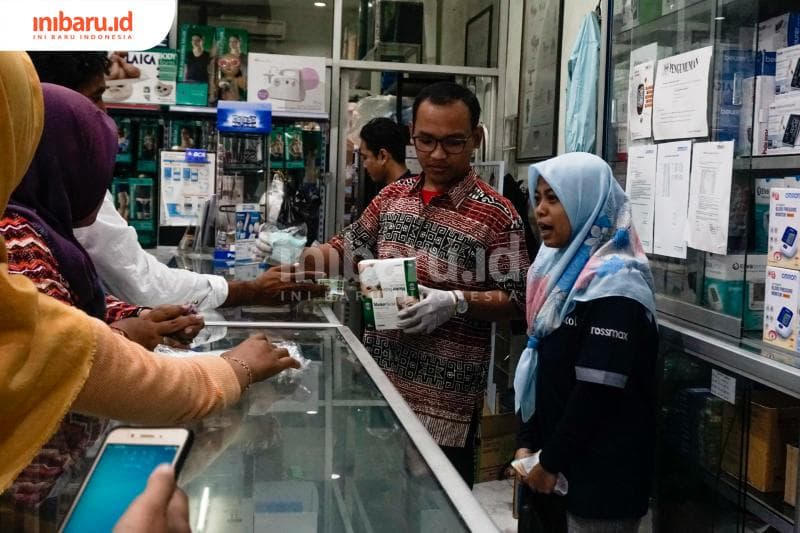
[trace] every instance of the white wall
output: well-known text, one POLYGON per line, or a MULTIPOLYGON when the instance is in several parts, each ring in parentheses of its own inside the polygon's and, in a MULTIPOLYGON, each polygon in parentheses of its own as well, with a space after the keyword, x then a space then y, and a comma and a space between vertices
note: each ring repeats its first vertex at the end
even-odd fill
MULTIPOLYGON (((557 152, 564 153, 565 137, 566 89, 568 78, 567 66, 570 53, 584 16, 597 7, 597 0, 565 0, 563 18, 561 50, 561 67, 559 93, 558 137, 557 152)), ((506 70, 507 85, 506 90, 506 119, 516 115, 518 110, 519 86, 519 69, 521 56, 523 0, 510 0, 509 32, 508 51, 506 70)), ((528 163, 511 165, 516 171, 516 178, 522 180, 527 179, 527 173, 528 163)), ((509 142, 513 144, 517 139, 514 131, 509 142)))

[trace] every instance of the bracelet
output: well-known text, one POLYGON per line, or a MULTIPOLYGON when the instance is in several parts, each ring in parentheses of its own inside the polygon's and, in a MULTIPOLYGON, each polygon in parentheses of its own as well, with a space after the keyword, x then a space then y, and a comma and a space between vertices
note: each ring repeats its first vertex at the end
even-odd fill
POLYGON ((232 361, 238 364, 246 370, 248 377, 248 382, 246 386, 242 390, 242 394, 252 385, 253 381, 253 377, 251 369, 249 365, 243 361, 235 357, 224 355, 223 354, 221 358, 232 361))
POLYGON ((129 335, 123 330, 119 328, 113 326, 109 326, 111 330, 127 339, 130 339, 129 335))

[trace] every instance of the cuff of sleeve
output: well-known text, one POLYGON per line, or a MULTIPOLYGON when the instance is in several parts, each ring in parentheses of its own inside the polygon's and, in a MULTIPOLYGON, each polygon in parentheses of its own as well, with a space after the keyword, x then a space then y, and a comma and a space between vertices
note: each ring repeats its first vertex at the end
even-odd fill
POLYGON ((228 281, 223 276, 210 275, 204 275, 210 286, 210 290, 206 298, 202 301, 198 303, 198 307, 202 309, 215 309, 219 307, 227 300, 229 293, 228 281))
POLYGON ((228 407, 238 402, 241 396, 241 387, 235 372, 229 363, 220 357, 216 356, 197 356, 194 358, 205 369, 209 377, 217 387, 217 392, 221 400, 221 407, 228 407))
POLYGON ((555 446, 549 446, 542 449, 539 456, 539 460, 542 467, 548 472, 554 474, 562 473, 566 470, 567 460, 566 454, 559 451, 561 447, 555 446))

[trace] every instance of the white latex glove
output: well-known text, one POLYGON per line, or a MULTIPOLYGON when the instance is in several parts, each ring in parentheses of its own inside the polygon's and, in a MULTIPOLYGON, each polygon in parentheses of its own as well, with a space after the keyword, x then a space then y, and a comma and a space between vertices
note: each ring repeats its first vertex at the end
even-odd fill
POLYGON ((455 314, 457 301, 454 292, 429 288, 418 284, 421 296, 421 301, 398 313, 399 318, 398 327, 406 333, 411 334, 430 333, 446 322, 455 314))
POLYGON ((258 238, 256 239, 254 248, 253 249, 253 253, 256 259, 260 262, 269 262, 269 258, 271 257, 273 249, 269 238, 270 232, 265 230, 266 224, 262 224, 259 230, 258 238))

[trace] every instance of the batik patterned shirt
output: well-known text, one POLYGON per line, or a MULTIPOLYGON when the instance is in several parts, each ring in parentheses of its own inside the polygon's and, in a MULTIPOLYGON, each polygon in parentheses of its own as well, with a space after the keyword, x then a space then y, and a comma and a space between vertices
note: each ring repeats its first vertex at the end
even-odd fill
MULTIPOLYGON (((510 202, 481 180, 474 171, 470 172, 447 192, 434 198, 426 206, 421 199, 423 176, 402 179, 384 188, 358 220, 329 242, 349 263, 356 264, 359 259, 416 257, 419 284, 443 290, 482 291, 501 290, 507 292, 514 302, 524 306, 524 280, 529 264, 521 219, 510 202)), ((399 330, 381 331, 368 330, 363 338, 365 346, 437 442, 444 446, 464 447, 471 420, 482 404, 490 359, 491 323, 457 315, 428 335, 408 335, 399 330)))

